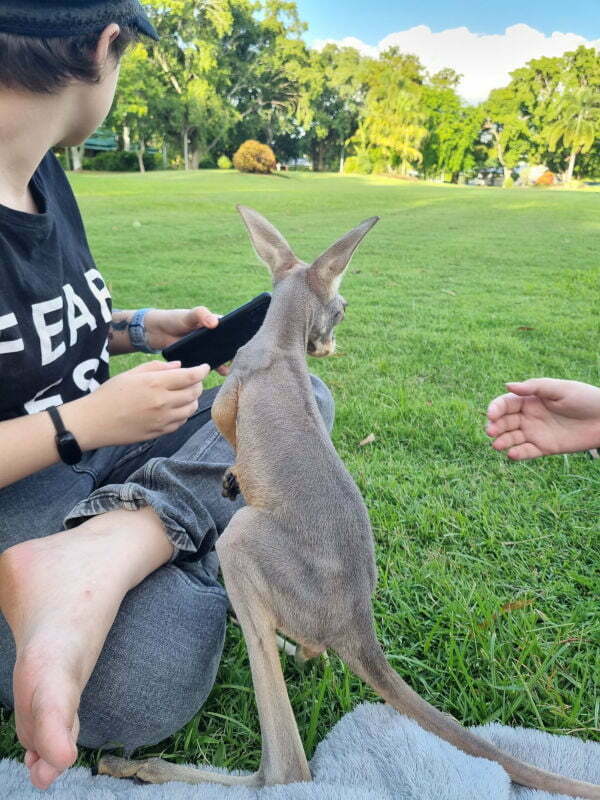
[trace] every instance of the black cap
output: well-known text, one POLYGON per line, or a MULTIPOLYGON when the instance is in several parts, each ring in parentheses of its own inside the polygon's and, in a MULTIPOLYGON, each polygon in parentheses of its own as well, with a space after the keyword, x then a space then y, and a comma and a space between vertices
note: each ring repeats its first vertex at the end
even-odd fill
POLYGON ((160 37, 151 24, 139 0, 0 0, 0 32, 18 35, 45 38, 67 37, 99 32, 112 23, 137 27, 140 32, 156 40, 160 37))

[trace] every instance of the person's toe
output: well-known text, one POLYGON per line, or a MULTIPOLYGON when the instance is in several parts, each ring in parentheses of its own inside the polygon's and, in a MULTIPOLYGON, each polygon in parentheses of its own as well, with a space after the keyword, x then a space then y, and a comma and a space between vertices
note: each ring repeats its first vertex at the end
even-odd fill
POLYGON ((30 776, 31 782, 36 788, 46 791, 51 785, 62 773, 62 771, 57 769, 40 758, 33 766, 30 771, 30 776))

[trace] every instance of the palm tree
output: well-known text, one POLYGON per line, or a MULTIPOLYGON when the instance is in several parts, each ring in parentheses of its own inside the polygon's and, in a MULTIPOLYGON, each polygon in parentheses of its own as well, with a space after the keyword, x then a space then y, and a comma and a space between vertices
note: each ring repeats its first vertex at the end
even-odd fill
POLYGON ((583 86, 576 89, 567 90, 559 99, 554 110, 552 122, 547 133, 550 151, 555 152, 561 138, 564 147, 570 148, 568 167, 565 176, 567 181, 572 180, 576 159, 579 154, 588 152, 592 149, 600 131, 600 92, 594 87, 583 86))
POLYGON ((406 175, 411 165, 423 161, 421 146, 428 132, 424 125, 427 115, 414 94, 406 91, 397 91, 381 101, 372 104, 362 124, 367 137, 372 145, 382 148, 401 162, 401 174, 406 175))

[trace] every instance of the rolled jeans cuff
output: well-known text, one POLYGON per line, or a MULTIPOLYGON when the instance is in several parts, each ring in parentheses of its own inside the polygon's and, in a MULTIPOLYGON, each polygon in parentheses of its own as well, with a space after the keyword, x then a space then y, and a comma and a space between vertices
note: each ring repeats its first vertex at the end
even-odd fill
POLYGON ((168 537, 174 548, 174 553, 169 563, 179 560, 200 560, 214 549, 218 536, 214 522, 204 507, 197 501, 193 510, 185 504, 174 505, 166 501, 164 492, 150 489, 134 482, 104 486, 96 490, 87 498, 76 505, 64 520, 65 529, 74 529, 87 519, 116 510, 136 511, 146 507, 151 507, 163 523, 168 537))

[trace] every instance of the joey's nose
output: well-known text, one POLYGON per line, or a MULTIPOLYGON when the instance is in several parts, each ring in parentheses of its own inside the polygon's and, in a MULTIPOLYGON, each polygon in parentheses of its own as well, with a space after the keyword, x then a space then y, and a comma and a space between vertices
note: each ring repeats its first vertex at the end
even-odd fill
POLYGON ((336 342, 335 338, 325 341, 319 340, 317 343, 309 342, 308 349, 309 356, 310 355, 317 358, 324 358, 333 355, 336 349, 336 342))

